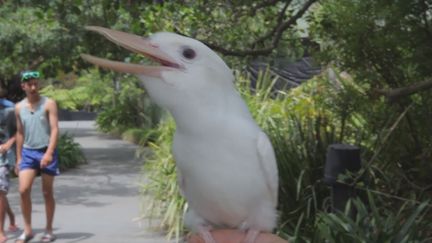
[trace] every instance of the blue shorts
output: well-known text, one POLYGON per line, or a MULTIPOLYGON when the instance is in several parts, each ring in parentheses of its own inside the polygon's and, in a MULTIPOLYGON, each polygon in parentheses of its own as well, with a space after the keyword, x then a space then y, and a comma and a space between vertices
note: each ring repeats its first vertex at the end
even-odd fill
POLYGON ((21 156, 22 154, 22 159, 19 165, 20 167, 20 171, 22 170, 29 169, 33 169, 49 175, 55 176, 60 174, 60 172, 58 166, 58 157, 57 150, 55 150, 53 155, 53 159, 50 164, 46 167, 42 169, 40 167, 40 163, 43 156, 44 155, 47 148, 38 149, 34 149, 24 148, 22 150, 21 156))

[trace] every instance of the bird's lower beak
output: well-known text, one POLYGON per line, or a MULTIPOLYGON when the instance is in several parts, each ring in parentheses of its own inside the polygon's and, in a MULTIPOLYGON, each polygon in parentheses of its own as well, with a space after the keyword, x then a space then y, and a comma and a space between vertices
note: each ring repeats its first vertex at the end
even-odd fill
POLYGON ((80 55, 85 60, 98 66, 120 72, 146 75, 154 77, 161 77, 161 73, 165 71, 172 71, 181 67, 173 59, 160 49, 157 45, 153 45, 149 40, 137 35, 95 26, 89 26, 85 28, 103 35, 108 39, 117 44, 131 51, 142 54, 160 63, 162 66, 150 66, 126 63, 104 59, 85 54, 80 55))

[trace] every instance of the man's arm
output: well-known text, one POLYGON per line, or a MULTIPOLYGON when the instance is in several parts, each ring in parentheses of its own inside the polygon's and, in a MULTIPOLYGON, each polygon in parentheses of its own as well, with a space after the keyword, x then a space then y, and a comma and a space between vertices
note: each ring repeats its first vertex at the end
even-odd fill
POLYGON ((17 130, 15 137, 16 141, 16 173, 18 174, 17 172, 19 167, 19 163, 20 163, 22 158, 21 155, 23 145, 24 141, 24 130, 22 122, 19 115, 20 111, 20 104, 18 103, 15 108, 15 114, 17 130))
POLYGON ((51 99, 48 99, 47 102, 46 109, 47 109, 50 128, 50 138, 48 147, 46 151, 46 153, 52 156, 57 145, 58 139, 59 130, 58 127, 58 111, 57 106, 55 101, 51 99))
POLYGON ((5 143, 1 144, 0 149, 0 153, 5 153, 12 147, 16 140, 16 134, 13 134, 5 143))
POLYGON ((0 153, 5 153, 12 147, 16 140, 16 120, 15 113, 14 109, 10 108, 7 108, 6 111, 7 111, 6 116, 6 129, 9 136, 8 140, 3 143, 0 147, 0 153))

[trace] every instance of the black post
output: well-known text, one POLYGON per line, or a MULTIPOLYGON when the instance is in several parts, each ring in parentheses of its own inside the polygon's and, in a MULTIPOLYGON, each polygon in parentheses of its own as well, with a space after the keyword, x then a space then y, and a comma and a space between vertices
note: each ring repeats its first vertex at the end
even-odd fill
MULTIPOLYGON (((333 144, 328 146, 327 152, 325 168, 324 175, 324 182, 331 187, 332 208, 332 212, 344 212, 346 204, 349 199, 357 196, 356 190, 352 187, 348 185, 342 184, 337 182, 337 177, 342 174, 348 171, 353 172, 357 172, 361 167, 360 150, 357 146, 345 144, 333 144)), ((354 216, 355 212, 351 210, 350 215, 354 216)))

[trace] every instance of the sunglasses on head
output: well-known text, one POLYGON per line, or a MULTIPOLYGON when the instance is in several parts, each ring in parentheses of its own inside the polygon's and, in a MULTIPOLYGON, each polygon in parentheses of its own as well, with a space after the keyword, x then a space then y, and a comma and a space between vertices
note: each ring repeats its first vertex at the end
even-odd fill
POLYGON ((26 71, 28 72, 24 72, 22 75, 21 81, 27 81, 31 79, 38 79, 40 77, 40 73, 37 71, 26 71))

